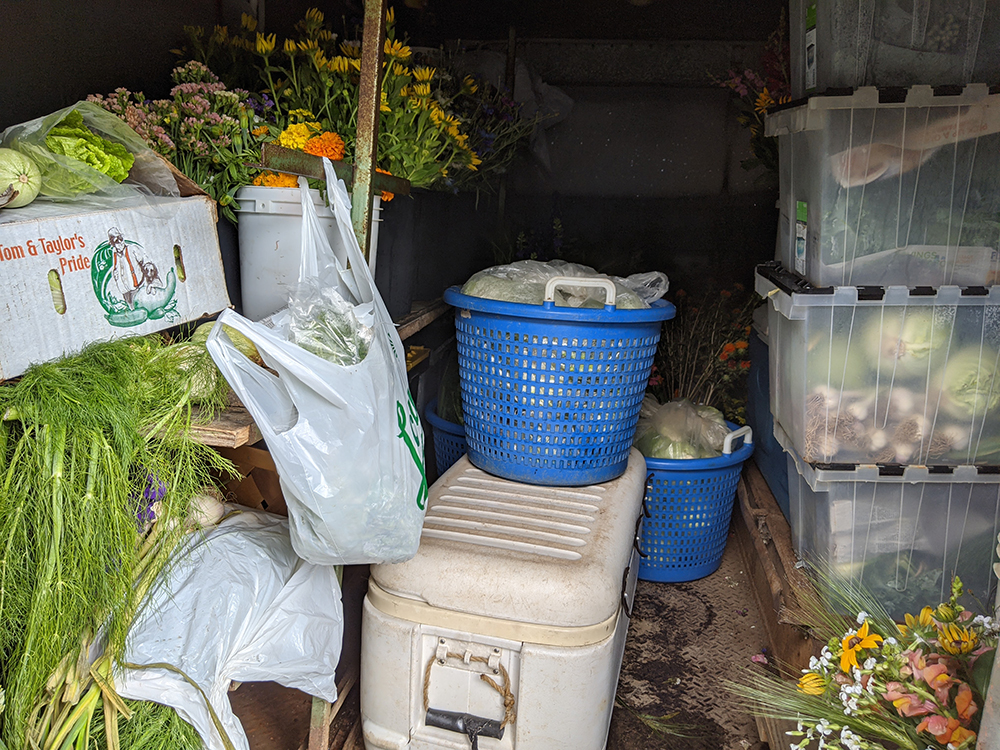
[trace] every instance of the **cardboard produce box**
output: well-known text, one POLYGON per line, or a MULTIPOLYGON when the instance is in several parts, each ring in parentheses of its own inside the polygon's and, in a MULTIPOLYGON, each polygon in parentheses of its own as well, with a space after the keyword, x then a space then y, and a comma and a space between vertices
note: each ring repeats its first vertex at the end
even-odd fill
POLYGON ((229 305, 217 233, 215 201, 204 194, 178 198, 164 197, 137 199, 133 205, 99 209, 84 203, 57 204, 37 202, 21 209, 0 211, 0 341, 0 380, 19 376, 31 365, 80 351, 87 343, 155 332, 218 312, 229 305))

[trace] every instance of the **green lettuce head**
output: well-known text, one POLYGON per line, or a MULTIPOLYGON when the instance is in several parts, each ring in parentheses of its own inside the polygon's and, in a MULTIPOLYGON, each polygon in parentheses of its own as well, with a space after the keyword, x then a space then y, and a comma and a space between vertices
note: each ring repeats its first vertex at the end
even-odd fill
POLYGON ((107 140, 91 131, 85 124, 80 111, 74 110, 66 115, 63 120, 50 130, 45 138, 46 145, 51 152, 73 158, 88 164, 93 168, 120 183, 126 179, 135 159, 124 145, 107 140))
POLYGON ((933 307, 887 307, 884 314, 873 314, 864 329, 864 342, 865 356, 878 365, 880 380, 890 377, 901 378, 926 378, 933 353, 944 345, 950 337, 952 323, 941 319, 936 320, 933 307))
POLYGON ((830 335, 825 333, 808 342, 806 373, 809 392, 818 387, 828 387, 834 390, 857 390, 869 388, 875 383, 870 364, 870 359, 865 355, 864 348, 859 342, 850 340, 847 335, 839 334, 830 335))
POLYGON ((956 418, 982 417, 985 413, 994 409, 1000 404, 1000 381, 997 377, 998 357, 997 352, 989 347, 972 346, 959 351, 950 358, 941 375, 942 408, 956 418))

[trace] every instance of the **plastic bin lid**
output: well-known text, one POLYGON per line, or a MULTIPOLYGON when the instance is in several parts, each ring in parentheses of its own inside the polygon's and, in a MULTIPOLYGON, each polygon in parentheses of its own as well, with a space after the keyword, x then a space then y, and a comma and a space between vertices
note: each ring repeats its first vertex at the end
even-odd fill
POLYGON ((497 478, 478 469, 464 455, 431 488, 420 546, 414 558, 406 562, 371 566, 371 579, 388 594, 458 614, 566 628, 588 628, 616 618, 622 599, 623 575, 631 557, 645 484, 646 464, 640 453, 633 448, 624 475, 604 484, 569 488, 534 486, 497 478))
POLYGON ((931 85, 915 85, 906 90, 906 95, 902 100, 882 101, 878 87, 862 87, 852 93, 844 95, 821 95, 811 96, 806 103, 776 111, 768 115, 765 120, 765 136, 782 136, 809 130, 818 130, 826 127, 830 110, 932 107, 959 107, 983 102, 990 107, 1000 106, 1000 95, 990 95, 988 83, 971 83, 966 85, 959 95, 936 95, 931 85))
POLYGON ((993 467, 970 465, 940 466, 883 464, 809 464, 795 450, 792 440, 775 419, 773 425, 774 437, 787 454, 791 456, 799 474, 814 492, 827 492, 832 489, 831 485, 838 482, 872 482, 902 484, 928 483, 933 484, 1000 484, 1000 473, 993 467))

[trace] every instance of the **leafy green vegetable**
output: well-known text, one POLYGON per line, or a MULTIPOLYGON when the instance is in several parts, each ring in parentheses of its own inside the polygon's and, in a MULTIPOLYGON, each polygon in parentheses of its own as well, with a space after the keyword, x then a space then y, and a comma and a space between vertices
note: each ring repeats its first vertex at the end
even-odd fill
MULTIPOLYGON (((184 522, 191 498, 212 482, 213 472, 230 472, 232 467, 215 452, 191 439, 192 403, 198 373, 169 355, 161 340, 144 338, 95 344, 74 357, 33 367, 16 383, 0 386, 0 618, 0 669, 8 706, 0 718, 0 736, 11 750, 24 750, 31 730, 37 735, 56 718, 35 715, 51 680, 61 685, 57 667, 101 631, 109 660, 121 654, 131 622, 143 599, 143 591, 135 585, 139 575, 162 567, 165 555, 147 555, 152 542, 143 536, 142 517, 151 486, 165 485, 156 527, 165 522, 165 535, 184 522)), ((225 394, 221 385, 210 404, 220 405, 225 394)))
POLYGON ((942 407, 956 417, 981 417, 988 411, 995 409, 1000 403, 1000 383, 997 378, 998 354, 987 345, 968 347, 952 355, 941 376, 943 393, 942 407))
POLYGON ((120 183, 128 177, 128 173, 136 158, 121 144, 107 140, 94 133, 85 125, 81 113, 73 110, 58 124, 50 130, 45 139, 46 145, 51 152, 73 158, 84 162, 120 183))

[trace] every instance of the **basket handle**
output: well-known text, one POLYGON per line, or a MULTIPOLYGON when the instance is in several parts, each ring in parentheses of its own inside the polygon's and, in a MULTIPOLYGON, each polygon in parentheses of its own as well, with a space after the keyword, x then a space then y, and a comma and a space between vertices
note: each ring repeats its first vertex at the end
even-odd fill
POLYGON ((727 455, 732 453, 732 443, 739 437, 746 435, 745 444, 752 444, 752 429, 748 424, 729 433, 724 440, 723 454, 727 455))
POLYGON ((545 287, 543 303, 553 303, 555 291, 558 286, 580 286, 598 288, 604 288, 606 295, 605 306, 615 307, 617 290, 613 281, 606 278, 582 277, 556 276, 548 280, 545 287))

